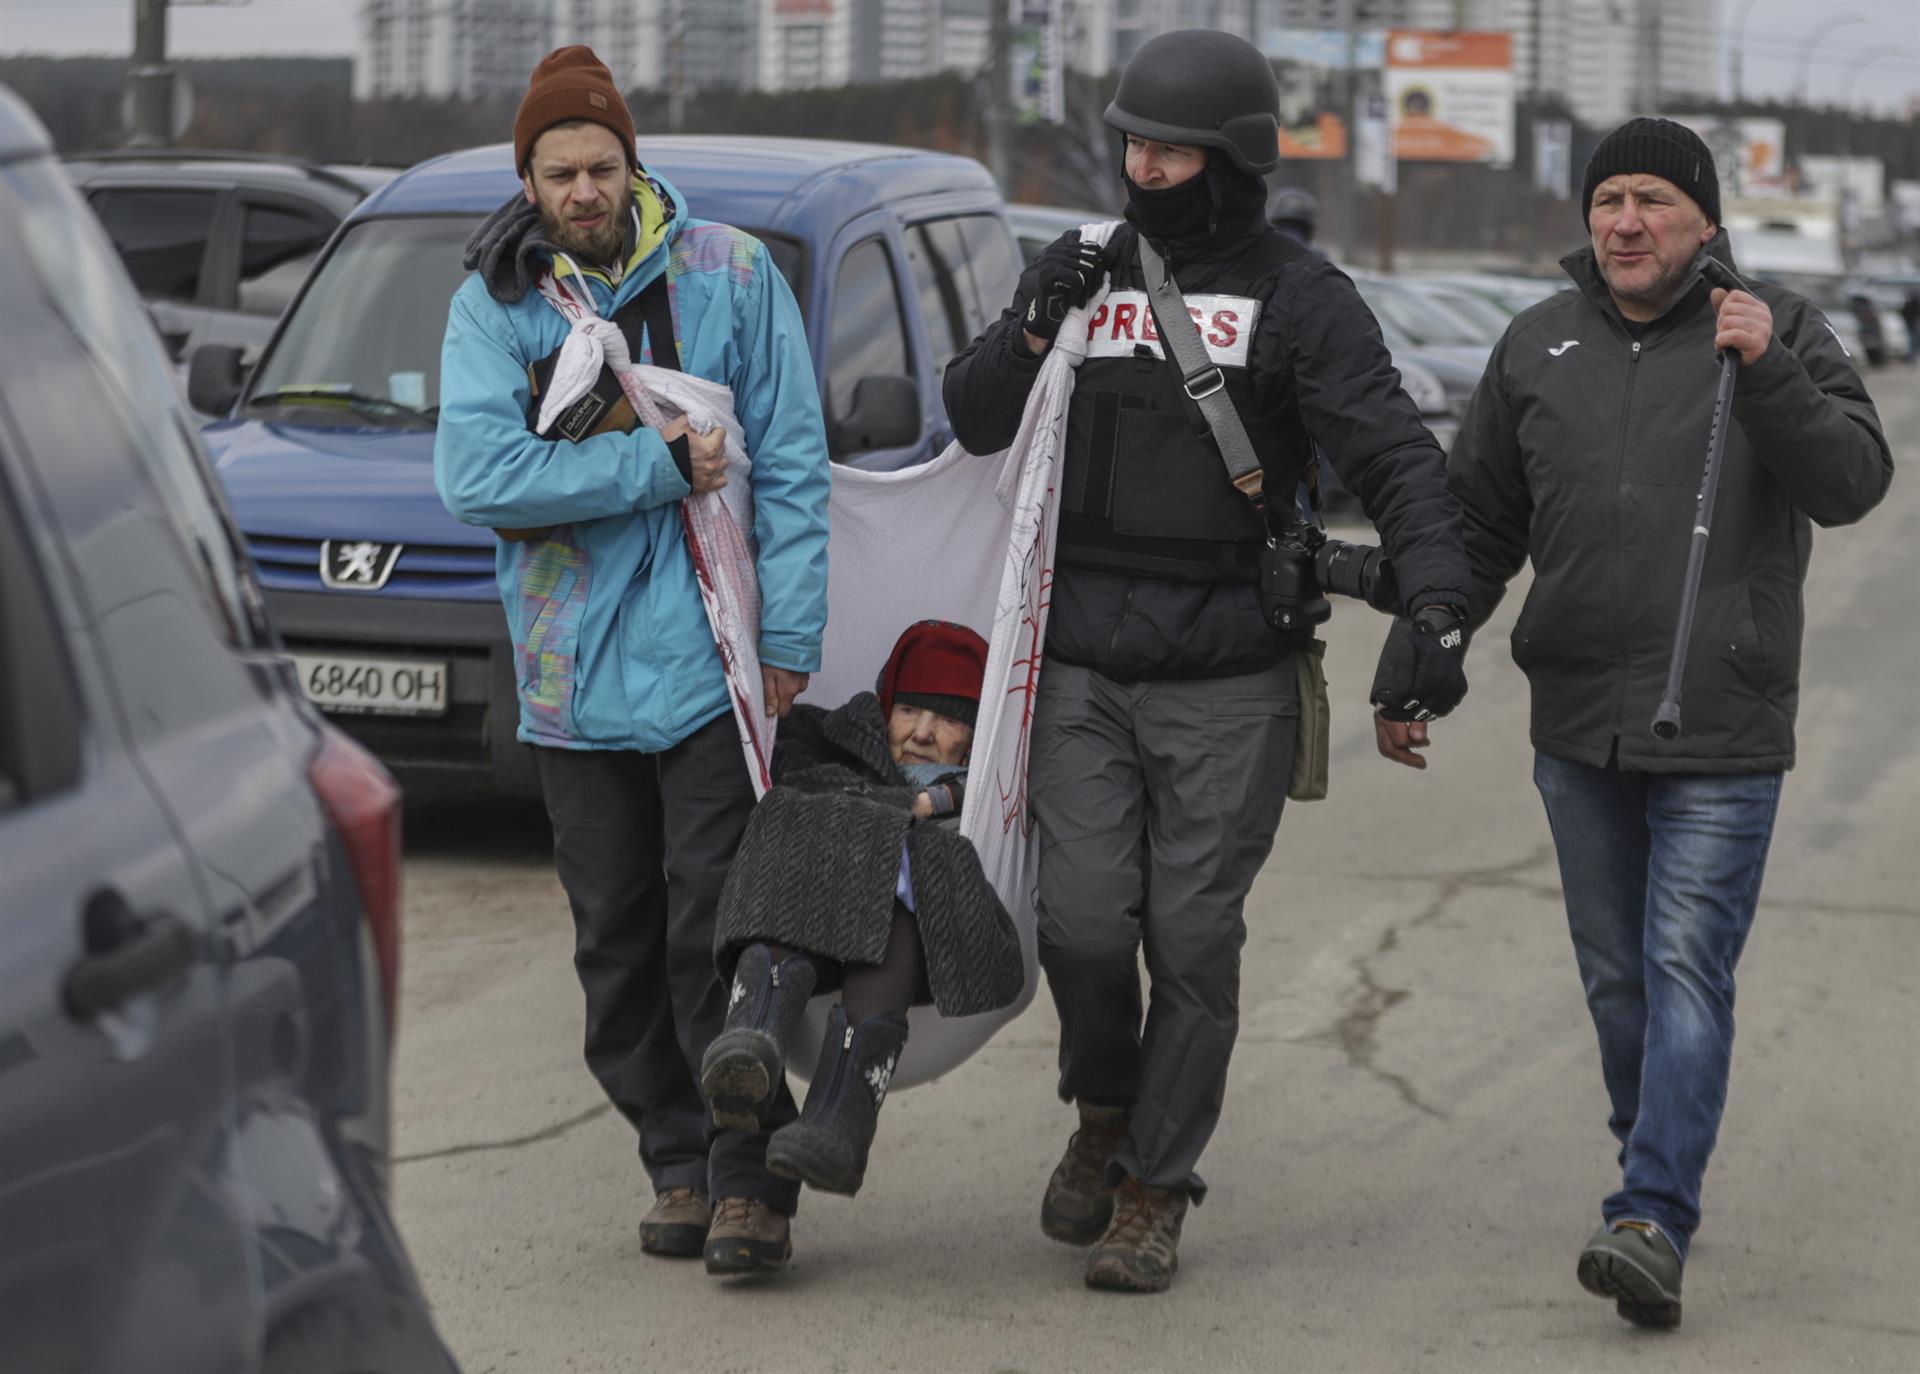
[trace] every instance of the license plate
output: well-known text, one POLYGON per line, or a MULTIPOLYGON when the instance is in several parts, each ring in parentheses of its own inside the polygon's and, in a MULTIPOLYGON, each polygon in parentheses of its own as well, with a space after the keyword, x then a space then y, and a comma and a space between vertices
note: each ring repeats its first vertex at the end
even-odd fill
POLYGON ((357 714, 410 715, 444 715, 447 709, 448 662, 440 661, 385 659, 331 655, 294 654, 303 690, 316 705, 330 712, 357 714))

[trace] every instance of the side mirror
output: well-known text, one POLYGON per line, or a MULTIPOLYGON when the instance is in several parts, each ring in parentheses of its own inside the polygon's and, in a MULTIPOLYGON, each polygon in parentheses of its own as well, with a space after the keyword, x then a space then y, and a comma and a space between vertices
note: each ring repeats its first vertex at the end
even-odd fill
POLYGON ((195 349, 191 357, 188 381, 189 400, 194 409, 203 413, 223 417, 232 409, 242 390, 241 348, 232 345, 206 344, 195 349))
POLYGON ((905 447, 914 444, 921 435, 920 400, 916 384, 909 377, 888 374, 865 376, 855 385, 848 412, 829 423, 830 450, 835 458, 884 449, 905 447))

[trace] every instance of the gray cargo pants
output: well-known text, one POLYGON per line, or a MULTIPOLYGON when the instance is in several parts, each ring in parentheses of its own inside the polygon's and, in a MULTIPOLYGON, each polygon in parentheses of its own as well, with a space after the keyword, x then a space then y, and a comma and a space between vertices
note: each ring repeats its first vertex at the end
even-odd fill
POLYGON ((1197 1203, 1206 1189, 1194 1169, 1219 1119, 1238 1021, 1239 956, 1245 937, 1243 902, 1272 845, 1283 808, 1294 749, 1298 694, 1292 658, 1273 668, 1237 677, 1120 683, 1086 668, 1050 661, 1042 672, 1031 739, 1030 794, 1039 840, 1038 952, 1062 1023, 1059 1091, 1063 1099, 1133 1107, 1129 1137, 1109 1166, 1110 1183, 1124 1172, 1153 1187, 1186 1189, 1197 1203), (1143 947, 1151 987, 1143 1026, 1137 961, 1143 947))

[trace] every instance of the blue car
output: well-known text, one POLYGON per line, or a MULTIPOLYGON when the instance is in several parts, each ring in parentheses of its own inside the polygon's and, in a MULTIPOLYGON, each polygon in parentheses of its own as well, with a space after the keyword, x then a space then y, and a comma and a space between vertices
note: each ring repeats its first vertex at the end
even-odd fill
MULTIPOLYGON (((265 586, 269 609, 313 701, 409 782, 434 777, 480 782, 501 795, 538 795, 530 752, 517 744, 513 660, 495 579, 494 534, 457 522, 442 508, 431 475, 441 342, 467 236, 520 186, 507 144, 450 154, 412 168, 359 206, 339 230, 243 386, 237 351, 212 345, 193 354, 189 386, 197 409, 226 417, 203 432, 265 586)), ((943 366, 1009 302, 1022 263, 997 188, 984 168, 970 159, 908 148, 772 138, 668 137, 646 139, 641 158, 680 190, 695 216, 730 223, 764 240, 804 313, 834 461, 887 470, 927 461, 951 440, 938 383, 943 366)))
POLYGON ((453 1374, 388 1208, 390 1051, 398 996, 400 795, 391 776, 307 703, 265 617, 262 595, 134 286, 26 107, 0 87, 0 531, 0 1370, 12 1374, 453 1374))

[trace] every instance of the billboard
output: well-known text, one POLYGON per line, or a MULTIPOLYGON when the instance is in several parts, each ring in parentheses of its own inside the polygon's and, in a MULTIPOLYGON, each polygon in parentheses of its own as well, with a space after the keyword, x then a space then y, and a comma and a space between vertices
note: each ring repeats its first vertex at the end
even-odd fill
POLYGON ((1339 159, 1347 156, 1348 124, 1341 106, 1343 85, 1349 66, 1355 74, 1378 72, 1387 37, 1384 30, 1361 31, 1293 29, 1275 28, 1264 33, 1261 46, 1273 66, 1280 91, 1280 152, 1283 159, 1339 159))
POLYGON ((1065 121, 1065 93, 1061 14, 1062 0, 1008 0, 1010 21, 1012 98, 1018 122, 1029 123, 1044 121, 1059 124, 1065 121))
POLYGON ((1387 35, 1384 76, 1396 156, 1402 160, 1474 162, 1503 167, 1512 164, 1514 152, 1514 84, 1511 36, 1504 32, 1393 30, 1387 35))
POLYGON ((1668 116, 1702 137, 1713 155, 1723 195, 1731 197, 1791 193, 1784 157, 1785 127, 1782 119, 1683 114, 1668 116))

